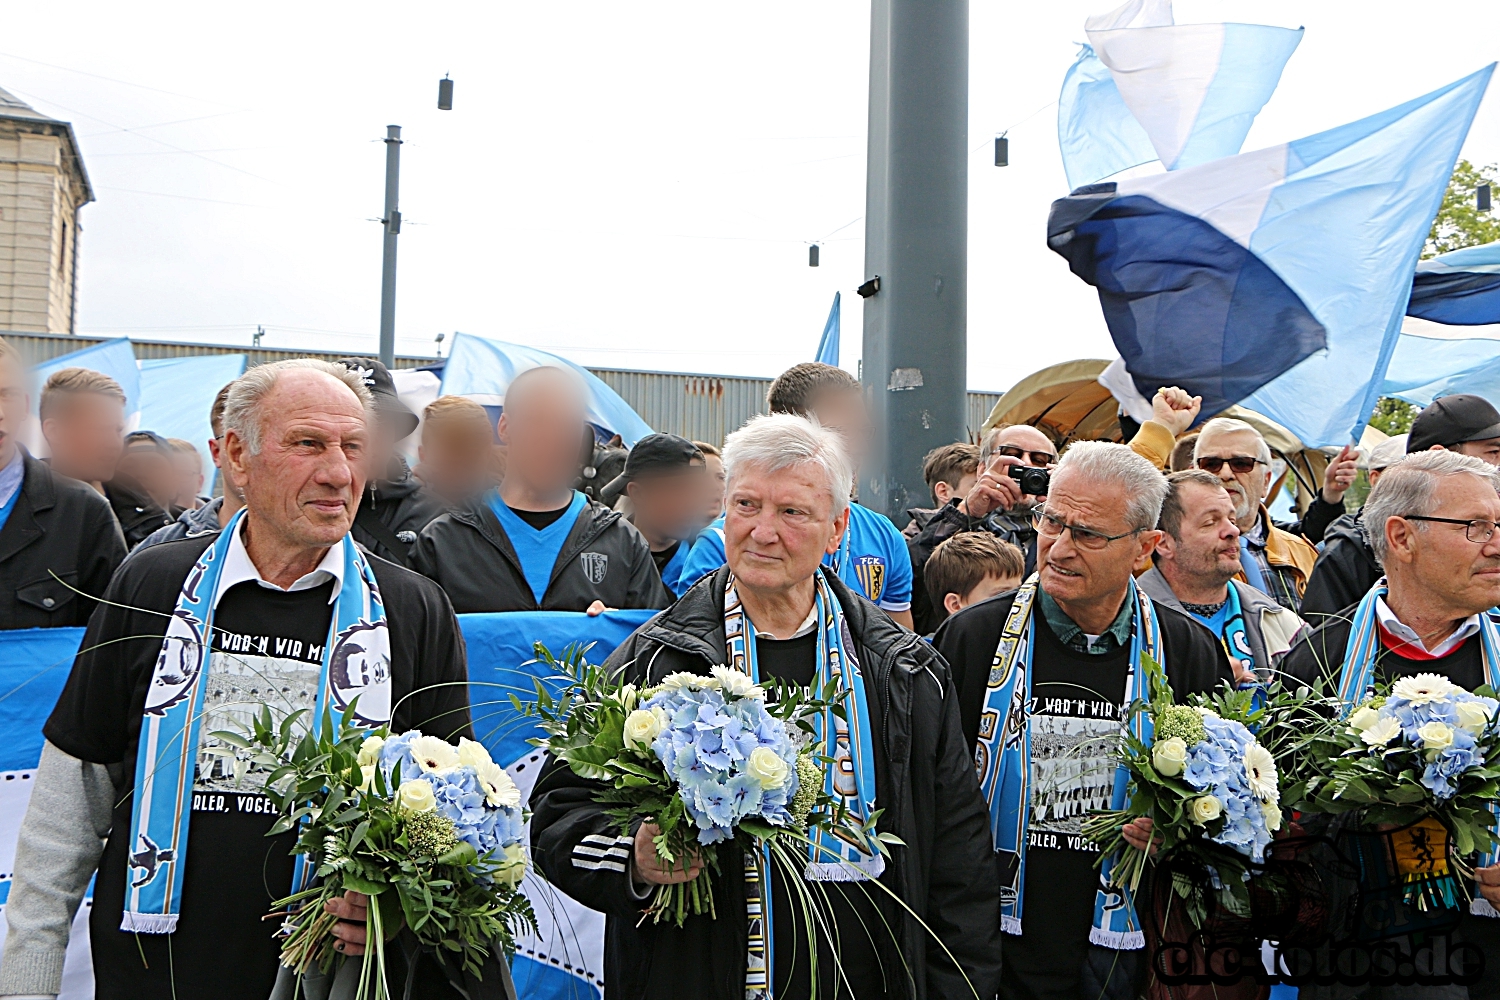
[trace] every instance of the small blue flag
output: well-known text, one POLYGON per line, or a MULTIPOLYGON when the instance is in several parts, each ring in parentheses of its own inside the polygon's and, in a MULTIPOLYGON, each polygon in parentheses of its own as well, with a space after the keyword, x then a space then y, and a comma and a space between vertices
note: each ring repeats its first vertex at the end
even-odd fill
POLYGON ((840 359, 841 293, 836 292, 831 309, 821 336, 815 361, 837 367, 840 359))

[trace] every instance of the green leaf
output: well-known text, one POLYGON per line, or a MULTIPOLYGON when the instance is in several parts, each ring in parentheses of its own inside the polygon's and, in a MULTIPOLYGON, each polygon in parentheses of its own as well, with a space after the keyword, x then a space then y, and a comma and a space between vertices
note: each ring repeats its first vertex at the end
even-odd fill
POLYGON ((357 875, 346 874, 341 878, 341 883, 344 889, 362 893, 369 896, 377 896, 384 892, 388 887, 386 883, 373 881, 357 875))

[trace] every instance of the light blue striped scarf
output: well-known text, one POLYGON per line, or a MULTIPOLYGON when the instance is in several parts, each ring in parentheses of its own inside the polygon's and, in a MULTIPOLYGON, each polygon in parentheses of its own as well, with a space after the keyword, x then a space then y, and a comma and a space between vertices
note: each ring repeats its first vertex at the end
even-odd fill
MULTIPOLYGON (((1342 714, 1346 716, 1370 693, 1376 681, 1374 664, 1381 649, 1376 602, 1387 594, 1386 580, 1382 577, 1361 600, 1356 609, 1347 643, 1338 686, 1342 714)), ((1493 610, 1479 613, 1484 673, 1486 681, 1493 689, 1500 690, 1500 627, 1492 616, 1493 610)), ((1472 894, 1470 912, 1475 915, 1500 918, 1500 913, 1475 890, 1472 894)), ((1493 845, 1481 854, 1477 867, 1488 867, 1500 862, 1500 849, 1493 845)), ((1500 828, 1500 806, 1492 802, 1489 807, 1496 820, 1496 826, 1500 828)))
MULTIPOLYGON (((976 762, 982 789, 989 806, 996 850, 1016 853, 1018 861, 1012 883, 1001 887, 1002 930, 1015 936, 1022 933, 1031 772, 1028 720, 1032 699, 1031 672, 1038 578, 1035 573, 1016 593, 993 659, 980 723, 976 762)), ((1089 940, 1096 945, 1121 950, 1143 949, 1146 942, 1128 892, 1108 885, 1113 859, 1107 857, 1102 864, 1089 940)), ((1141 664, 1142 653, 1150 656, 1165 667, 1153 601, 1131 581, 1127 600, 1135 606, 1124 704, 1149 697, 1141 664)), ((1130 772, 1122 765, 1116 771, 1110 803, 1113 810, 1125 807, 1130 772)), ((1138 712, 1127 724, 1131 732, 1145 743, 1151 742, 1151 722, 1147 712, 1138 712)))
MULTIPOLYGON (((187 576, 168 625, 147 695, 137 755, 122 931, 157 934, 174 933, 179 919, 206 674, 209 670, 214 612, 225 558, 246 514, 242 510, 199 558, 187 576)), ((358 697, 358 720, 370 726, 388 723, 391 705, 389 636, 383 606, 372 568, 348 534, 340 542, 344 563, 342 586, 335 601, 311 726, 316 733, 324 710, 340 714, 358 697)))

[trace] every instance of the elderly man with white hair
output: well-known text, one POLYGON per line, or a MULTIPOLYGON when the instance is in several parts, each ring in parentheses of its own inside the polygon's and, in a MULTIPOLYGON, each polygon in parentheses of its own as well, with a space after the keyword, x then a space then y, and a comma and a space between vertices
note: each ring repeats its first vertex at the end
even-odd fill
MULTIPOLYGON (((101 1000, 169 1000, 174 997, 267 1000, 278 977, 279 942, 265 916, 292 888, 295 831, 267 838, 277 811, 265 788, 268 771, 210 734, 235 728, 265 703, 276 721, 305 710, 301 726, 315 725, 324 712, 448 737, 469 732, 464 645, 448 600, 434 582, 359 549, 348 535, 366 479, 370 397, 361 380, 341 366, 302 358, 253 368, 231 386, 224 410, 223 466, 229 489, 242 490, 246 507, 220 532, 157 544, 120 566, 92 619, 65 687, 43 730, 46 742, 17 846, 6 916, 9 929, 0 972, 0 996, 47 996, 58 993, 70 924, 96 870, 90 926, 95 996, 101 1000), (178 766, 186 751, 196 767, 178 766)), ((335 902, 337 951, 350 956, 363 953, 365 897, 354 895, 335 902)), ((422 956, 414 966, 387 970, 401 983, 413 971, 427 995, 454 996, 442 967, 422 956)), ((359 974, 357 961, 344 964, 341 975, 359 974)))
MULTIPOLYGON (((1363 507, 1363 522, 1384 575, 1347 614, 1331 616, 1288 653, 1281 666, 1294 677, 1310 683, 1320 681, 1347 702, 1361 701, 1375 683, 1390 683, 1419 674, 1438 674, 1468 691, 1485 684, 1500 688, 1500 628, 1492 611, 1500 602, 1500 470, 1474 457, 1445 449, 1415 452, 1385 470, 1363 507)), ((1479 947, 1492 965, 1500 946, 1500 866, 1490 865, 1478 869, 1479 895, 1453 934, 1459 940, 1479 947)), ((1393 986, 1339 995, 1394 998, 1410 996, 1409 987, 1393 986)), ((1483 985, 1470 988, 1468 996, 1494 996, 1500 971, 1490 967, 1483 985)), ((1362 917, 1357 907, 1347 907, 1351 931, 1362 917)))
POLYGON ((726 473, 725 565, 693 585, 676 604, 639 629, 606 663, 642 687, 682 670, 705 675, 718 665, 740 666, 757 681, 779 680, 820 690, 832 684, 847 716, 818 736, 828 754, 847 761, 826 790, 903 841, 886 859, 841 841, 821 844, 820 858, 840 856, 841 864, 761 863, 747 880, 746 858, 733 842, 717 845, 713 877, 717 917, 689 916, 680 928, 646 914, 657 886, 695 878, 706 860, 695 856, 682 868, 664 868, 655 857, 655 826, 646 822, 624 837, 596 797, 598 787, 576 777, 566 765, 549 762, 532 795, 532 843, 536 864, 553 884, 584 904, 607 913, 604 994, 625 1000, 673 997, 731 1000, 772 993, 777 997, 928 998, 995 997, 1000 970, 999 899, 988 821, 947 670, 933 650, 819 565, 824 555, 836 551, 848 523, 852 470, 839 435, 797 415, 759 416, 729 437, 722 455, 726 473), (752 933, 752 913, 758 929, 763 897, 771 903, 769 934, 752 933), (804 914, 803 899, 821 912, 804 914))
MULTIPOLYGON (((1150 695, 1143 660, 1147 655, 1163 666, 1177 698, 1210 690, 1233 675, 1221 642, 1188 615, 1155 602, 1133 582, 1132 569, 1151 553, 1161 533, 1156 527, 1168 485, 1153 464, 1122 445, 1081 441, 1066 451, 1053 473, 1049 493, 1033 515, 1038 537, 1037 570, 1018 590, 972 605, 946 620, 934 642, 952 670, 966 742, 971 744, 990 811, 999 867, 1005 945, 1001 996, 1073 1000, 1135 997, 1149 965, 1142 919, 1121 893, 1102 887, 1096 849, 1080 835, 1080 823, 1089 811, 1124 805, 1113 749, 1126 722, 1124 705, 1150 695)), ((1126 827, 1126 838, 1143 848, 1150 842, 1150 820, 1141 819, 1126 827)))

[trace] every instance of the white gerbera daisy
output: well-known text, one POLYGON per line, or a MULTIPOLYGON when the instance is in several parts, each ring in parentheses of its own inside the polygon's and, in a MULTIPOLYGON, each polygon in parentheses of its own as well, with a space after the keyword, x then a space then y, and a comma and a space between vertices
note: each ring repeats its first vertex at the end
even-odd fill
POLYGON ((1245 752, 1244 765, 1248 786, 1257 799, 1263 802, 1275 802, 1279 800, 1279 791, 1277 785, 1277 772, 1274 760, 1270 752, 1258 743, 1251 743, 1245 752))
POLYGON ((1391 691, 1393 697, 1407 700, 1415 706, 1443 700, 1462 690, 1446 677, 1433 673, 1423 673, 1397 680, 1391 691))
POLYGON ((438 737, 423 735, 412 740, 410 747, 413 756, 422 770, 429 773, 445 771, 459 764, 459 757, 457 749, 438 737))

